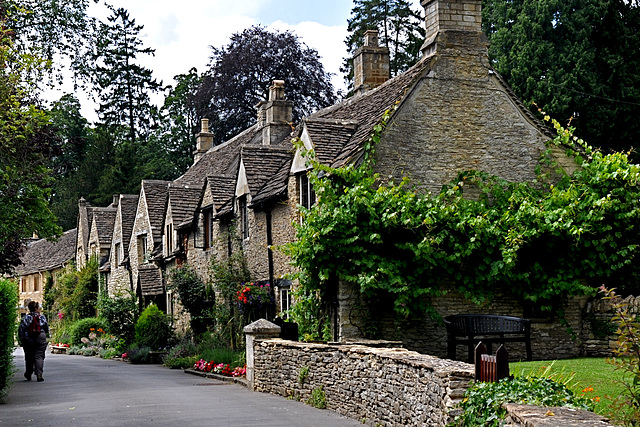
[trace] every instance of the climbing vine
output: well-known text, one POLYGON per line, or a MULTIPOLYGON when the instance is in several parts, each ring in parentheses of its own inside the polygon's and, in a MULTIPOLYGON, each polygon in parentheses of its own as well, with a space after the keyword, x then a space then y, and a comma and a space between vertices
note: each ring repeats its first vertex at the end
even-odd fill
POLYGON ((455 289, 477 304, 490 300, 496 292, 534 303, 547 310, 557 310, 568 296, 595 293, 590 282, 604 280, 631 262, 638 251, 640 209, 639 170, 624 153, 602 154, 573 135, 574 130, 546 117, 555 127, 557 134, 541 158, 538 179, 531 183, 514 183, 477 171, 463 171, 437 194, 422 194, 406 179, 401 182, 383 180, 374 172, 375 148, 389 118, 388 112, 373 132, 365 147, 361 164, 332 168, 319 163, 311 152, 306 153, 311 170, 310 179, 318 196, 318 203, 310 210, 302 209, 303 221, 297 228, 297 239, 285 248, 299 270, 300 294, 312 295, 321 302, 314 307, 320 311, 332 282, 342 280, 357 284, 363 296, 381 298, 392 302, 395 310, 403 319, 414 314, 433 313, 429 298, 455 289), (570 176, 557 166, 551 155, 552 144, 560 147, 577 162, 578 169, 570 176))

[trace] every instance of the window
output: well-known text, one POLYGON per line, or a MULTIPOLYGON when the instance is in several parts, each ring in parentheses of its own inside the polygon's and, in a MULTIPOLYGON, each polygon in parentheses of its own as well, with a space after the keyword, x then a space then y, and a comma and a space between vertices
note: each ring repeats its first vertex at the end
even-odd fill
POLYGON ((33 283, 34 285, 33 290, 34 292, 38 292, 40 289, 40 283, 39 276, 35 275, 34 278, 33 283))
POLYGON ((167 255, 170 255, 173 251, 173 226, 171 223, 166 225, 166 230, 165 235, 166 243, 167 255))
POLYGON ((146 262, 147 254, 147 238, 146 234, 144 234, 137 237, 138 253, 138 260, 139 264, 146 262))
POLYGON ((285 312, 290 309, 291 303, 290 287, 281 287, 280 290, 280 309, 281 315, 283 319, 285 319, 289 316, 285 312))
POLYGON ((114 251, 115 267, 117 268, 120 264, 121 261, 120 256, 120 248, 121 244, 120 243, 116 243, 115 246, 114 251))
POLYGON ((238 206, 240 218, 240 223, 242 234, 243 239, 248 239, 249 235, 248 210, 247 201, 245 194, 238 199, 238 206))
POLYGON ((21 292, 27 292, 27 281, 25 277, 22 277, 21 280, 21 292))
POLYGON ((299 175, 299 187, 300 201, 300 205, 308 209, 309 209, 315 204, 316 200, 316 195, 312 185, 309 180, 306 173, 299 175))
POLYGON ((203 229, 204 233, 204 249, 208 249, 212 247, 212 235, 213 209, 208 209, 203 212, 203 217, 204 225, 203 229))

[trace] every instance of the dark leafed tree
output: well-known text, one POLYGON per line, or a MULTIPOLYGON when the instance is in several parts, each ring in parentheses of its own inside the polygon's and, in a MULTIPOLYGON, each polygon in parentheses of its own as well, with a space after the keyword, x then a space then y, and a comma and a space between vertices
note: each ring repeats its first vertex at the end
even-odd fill
POLYGON ((353 55, 356 50, 363 45, 365 31, 371 29, 379 31, 379 44, 388 48, 390 52, 390 72, 392 77, 408 69, 420 59, 420 48, 424 40, 425 33, 422 12, 412 9, 410 1, 404 0, 354 0, 354 5, 347 23, 348 36, 345 42, 351 57, 345 59, 341 68, 349 89, 353 89, 353 55))
POLYGON ((199 107, 199 116, 209 118, 217 142, 223 141, 255 123, 256 119, 255 104, 268 98, 268 89, 274 79, 281 79, 285 81, 286 98, 293 102, 293 118, 296 122, 302 117, 318 109, 335 103, 338 99, 330 82, 331 74, 325 71, 317 51, 308 47, 291 32, 272 32, 260 26, 254 26, 232 36, 229 44, 220 48, 212 47, 213 51, 208 72, 204 76, 196 100, 199 107))
POLYGON ((606 149, 626 150, 639 143, 640 134, 640 70, 640 8, 637 1, 617 0, 484 0, 483 5, 484 30, 491 41, 490 57, 495 68, 507 81, 519 97, 528 103, 534 102, 548 113, 565 122, 571 119, 579 134, 591 144, 606 149))
POLYGON ((99 103, 98 114, 102 122, 110 126, 118 126, 126 128, 127 140, 133 144, 138 136, 145 136, 155 116, 155 108, 150 101, 150 93, 161 90, 161 84, 152 77, 152 71, 136 63, 140 55, 153 55, 155 50, 144 46, 138 35, 144 27, 137 24, 125 9, 109 7, 111 12, 107 24, 101 24, 98 33, 95 55, 96 65, 94 72, 94 81, 99 103))

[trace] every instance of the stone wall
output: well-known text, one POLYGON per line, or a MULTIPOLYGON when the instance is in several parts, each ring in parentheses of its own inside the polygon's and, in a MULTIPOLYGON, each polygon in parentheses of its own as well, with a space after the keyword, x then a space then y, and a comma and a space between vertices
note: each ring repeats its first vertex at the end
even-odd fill
MULTIPOLYGON (((494 296, 494 301, 481 305, 477 305, 455 292, 450 292, 445 296, 432 300, 433 306, 441 317, 457 314, 495 314, 529 318, 532 322, 531 327, 532 351, 534 360, 564 359, 579 357, 602 357, 611 356, 616 339, 615 335, 616 325, 611 321, 613 314, 609 301, 598 298, 571 298, 564 307, 564 320, 557 317, 532 314, 518 301, 498 295, 494 296)), ((338 334, 337 339, 344 341, 361 339, 365 330, 378 329, 381 339, 401 341, 405 348, 439 357, 447 357, 447 339, 445 325, 426 316, 402 323, 396 321, 391 307, 374 307, 375 316, 363 312, 357 294, 352 287, 341 283, 338 294, 339 304, 338 334), (365 318, 369 323, 365 325, 365 318)), ((524 359, 526 355, 524 343, 506 343, 510 361, 524 359)), ((631 306, 634 313, 640 313, 640 297, 628 297, 624 300, 631 306)), ((458 345, 456 359, 466 360, 466 346, 458 345)))
POLYGON ((272 339, 255 342, 253 349, 254 370, 253 375, 254 390, 306 401, 310 398, 312 391, 321 387, 326 397, 327 408, 370 425, 393 426, 417 425, 444 426, 449 420, 449 411, 462 397, 473 376, 473 366, 466 363, 442 359, 402 349, 392 348, 375 348, 358 345, 344 345, 304 343, 272 339))

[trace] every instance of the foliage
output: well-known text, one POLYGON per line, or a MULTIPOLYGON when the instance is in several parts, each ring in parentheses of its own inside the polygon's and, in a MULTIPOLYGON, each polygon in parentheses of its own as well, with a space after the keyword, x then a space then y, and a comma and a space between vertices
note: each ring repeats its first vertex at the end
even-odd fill
POLYGON ((180 368, 183 369, 192 367, 198 358, 196 356, 198 350, 196 345, 190 340, 183 340, 169 350, 167 355, 163 361, 163 365, 169 368, 174 369, 180 368))
POLYGON ((563 122, 573 117, 583 137, 594 145, 617 150, 627 150, 636 145, 640 129, 640 124, 635 118, 640 112, 640 65, 637 53, 640 48, 640 4, 636 1, 612 0, 484 0, 483 5, 483 27, 490 40, 489 54, 492 64, 519 97, 527 102, 534 101, 563 122))
POLYGON ((267 313, 274 308, 275 301, 273 291, 269 283, 259 283, 242 283, 240 289, 236 292, 235 299, 240 312, 244 315, 248 322, 257 320, 262 317, 267 317, 267 313))
POLYGON ((18 318, 16 307, 18 306, 18 289, 17 285, 14 281, 0 278, 0 324, 4 326, 0 330, 0 402, 3 402, 8 392, 11 385, 11 381, 15 368, 13 360, 14 340, 16 335, 17 327, 16 319, 18 318))
POLYGON ((285 80, 286 98, 293 102, 293 122, 297 122, 303 117, 320 108, 334 104, 337 99, 330 81, 331 74, 325 71, 317 51, 307 47, 293 32, 272 32, 260 26, 253 26, 239 33, 232 34, 229 45, 218 48, 213 47, 209 70, 205 73, 196 98, 200 116, 209 118, 216 141, 222 142, 254 124, 256 120, 255 104, 268 99, 268 90, 274 79, 285 80))
POLYGON ((309 372, 309 367, 310 366, 306 365, 300 367, 298 375, 298 381, 301 387, 303 387, 306 380, 307 380, 309 372))
POLYGON ((593 282, 603 280, 632 262, 637 251, 639 238, 636 224, 640 216, 639 167, 630 163, 625 153, 604 155, 573 136, 573 128, 564 129, 554 120, 558 135, 550 144, 568 148, 567 154, 574 157, 579 167, 570 177, 555 164, 548 150, 542 158, 539 179, 533 183, 511 183, 477 171, 460 172, 457 178, 436 195, 422 194, 410 189, 407 179, 398 184, 380 179, 373 171, 374 147, 385 127, 388 116, 376 128, 365 149, 362 166, 350 164, 334 170, 308 157, 313 169, 310 177, 320 201, 309 211, 302 209, 304 220, 297 228, 297 239, 286 248, 298 270, 302 293, 319 299, 318 307, 325 314, 338 280, 356 284, 363 297, 388 301, 400 318, 434 312, 428 299, 454 288, 474 303, 484 303, 497 292, 521 301, 537 303, 542 309, 558 311, 568 296, 594 293, 593 282), (466 197, 466 189, 479 196, 473 199, 466 197))
POLYGON ((501 426, 507 411, 501 406, 505 403, 529 404, 546 407, 559 406, 587 410, 591 409, 591 403, 587 398, 575 396, 565 385, 547 378, 531 377, 532 378, 519 377, 511 380, 504 379, 496 383, 490 382, 476 382, 465 393, 465 397, 461 406, 463 412, 455 418, 455 426, 501 426))
MULTIPOLYGON (((214 308, 214 312, 217 340, 233 350, 244 347, 243 320, 237 310, 235 301, 236 293, 240 288, 241 283, 250 282, 250 274, 246 257, 243 251, 238 250, 226 258, 216 257, 211 260, 211 275, 212 285, 219 297, 214 308)), ((238 237, 235 231, 231 229, 230 233, 233 241, 238 244, 238 237)))
POLYGON ((143 346, 135 345, 127 349, 127 351, 123 354, 123 358, 127 359, 133 364, 147 364, 151 362, 151 358, 150 353, 152 350, 149 346, 143 346))
POLYGON ((614 351, 615 356, 607 361, 625 374, 625 381, 623 381, 624 391, 618 398, 617 404, 619 409, 616 413, 623 423, 623 425, 634 426, 640 425, 640 325, 636 314, 632 313, 629 303, 620 298, 613 289, 607 289, 604 285, 599 288, 605 299, 610 299, 614 314, 612 321, 618 325, 617 333, 618 337, 614 351))
POLYGON ((68 265, 62 274, 58 275, 57 286, 53 288, 49 297, 54 303, 47 309, 53 312, 61 313, 62 316, 71 320, 77 320, 89 317, 94 317, 96 313, 96 308, 98 288, 98 264, 97 259, 92 258, 87 263, 80 271, 77 271, 73 265, 68 265))
POLYGON ((48 74, 51 79, 50 83, 61 83, 63 78, 63 72, 66 67, 72 72, 75 84, 82 82, 87 66, 91 61, 90 52, 94 42, 95 26, 95 20, 87 15, 87 10, 90 4, 90 0, 67 0, 63 2, 55 0, 1 0, 0 5, 0 27, 5 27, 10 29, 17 53, 24 55, 34 55, 40 57, 47 67, 32 69, 30 78, 39 82, 47 81, 44 77, 48 74))
POLYGON ((194 269, 188 265, 184 265, 170 271, 169 277, 168 288, 177 290, 181 302, 186 311, 190 314, 190 323, 193 333, 197 335, 205 331, 212 321, 212 309, 215 302, 215 297, 212 292, 199 277, 194 269))
POLYGON ((226 365, 241 366, 245 364, 245 355, 244 351, 237 351, 226 348, 205 348, 200 345, 198 354, 200 359, 211 361, 215 361, 218 364, 222 363, 226 365))
POLYGON ((151 304, 142 312, 135 325, 135 341, 138 345, 150 347, 151 349, 158 350, 166 347, 172 335, 172 331, 167 317, 155 304, 151 304))
POLYGON ((97 331, 98 329, 105 330, 107 329, 107 325, 104 319, 93 317, 88 318, 84 318, 74 322, 71 328, 70 339, 71 337, 71 344, 75 346, 81 346, 83 343, 83 338, 88 338, 91 333, 97 331))
POLYGON ((321 409, 326 409, 326 395, 324 391, 322 385, 312 390, 311 396, 306 403, 316 408, 321 409))
POLYGON ((185 369, 193 367, 197 360, 197 356, 190 356, 172 357, 168 356, 164 358, 163 363, 164 366, 171 369, 185 369))
POLYGON ((124 340, 130 342, 134 335, 138 312, 137 301, 135 295, 131 292, 124 292, 111 298, 105 291, 99 295, 97 305, 100 315, 106 322, 107 328, 111 333, 124 340))
POLYGON ((365 30, 373 29, 379 31, 379 45, 387 47, 390 52, 390 73, 392 78, 405 71, 417 62, 421 56, 420 48, 424 40, 425 33, 424 22, 421 11, 412 9, 412 2, 405 0, 354 0, 354 5, 347 26, 348 35, 345 41, 350 57, 344 60, 341 70, 345 75, 348 88, 353 89, 353 55, 356 50, 363 46, 365 30))
POLYGON ((49 207, 47 201, 50 194, 51 179, 50 172, 46 167, 45 160, 52 148, 53 138, 47 115, 32 103, 32 85, 23 75, 43 67, 39 58, 19 52, 14 43, 14 33, 6 27, 7 11, 5 3, 0 3, 0 220, 0 273, 9 271, 20 262, 19 258, 23 251, 23 240, 36 233, 43 238, 53 238, 61 232, 49 207))
POLYGON ((580 358, 575 359, 536 361, 522 361, 510 364, 510 370, 514 376, 541 377, 549 378, 564 384, 577 395, 588 398, 594 403, 594 412, 612 418, 611 407, 615 397, 621 395, 623 387, 622 383, 623 375, 611 365, 606 363, 606 358, 580 358))

